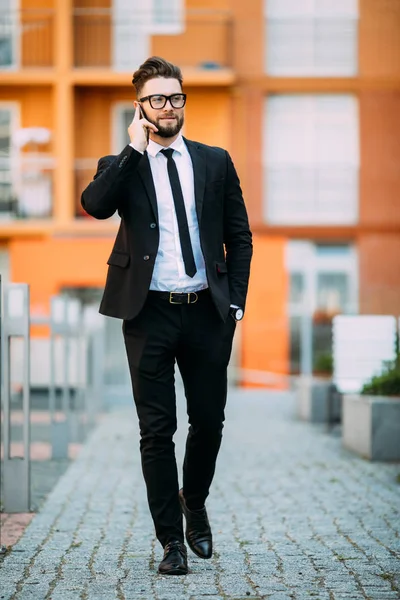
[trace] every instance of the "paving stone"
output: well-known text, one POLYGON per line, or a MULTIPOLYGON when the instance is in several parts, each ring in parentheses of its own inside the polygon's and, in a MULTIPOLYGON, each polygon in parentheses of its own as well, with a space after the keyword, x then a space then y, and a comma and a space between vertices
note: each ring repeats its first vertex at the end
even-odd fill
MULTIPOLYGON (((51 600, 181 600, 252 600, 257 597, 272 600, 396 600, 400 595, 400 510, 398 477, 400 465, 367 462, 344 450, 338 436, 294 419, 294 402, 291 394, 249 390, 231 390, 228 402, 224 438, 213 485, 207 506, 214 534, 215 555, 211 561, 202 561, 189 552, 190 573, 185 577, 164 577, 157 574, 157 567, 163 551, 155 538, 147 504, 138 448, 138 431, 134 409, 123 408, 107 414, 53 490, 12 551, 0 561, 1 600, 51 600)), ((183 395, 178 393, 179 427, 175 440, 177 459, 182 464, 187 427, 183 395)))

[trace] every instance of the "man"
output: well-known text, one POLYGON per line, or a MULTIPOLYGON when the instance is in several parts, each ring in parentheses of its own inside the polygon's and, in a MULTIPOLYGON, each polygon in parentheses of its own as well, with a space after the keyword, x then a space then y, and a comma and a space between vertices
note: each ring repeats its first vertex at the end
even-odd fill
POLYGON ((165 551, 158 570, 163 574, 176 575, 188 573, 186 547, 184 543, 182 511, 186 519, 186 539, 194 554, 206 559, 212 556, 212 535, 205 507, 221 441, 227 390, 227 371, 236 321, 242 318, 245 306, 252 250, 251 232, 237 174, 226 150, 186 140, 181 134, 186 96, 182 91, 182 76, 179 68, 159 57, 151 57, 134 73, 133 80, 138 100, 134 102, 135 114, 128 131, 131 142, 118 156, 107 156, 100 159, 96 175, 82 195, 82 205, 89 214, 100 219, 111 217, 117 210, 121 218, 120 227, 108 262, 109 268, 100 313, 123 319, 123 330, 140 430, 140 449, 149 505, 158 538, 165 551), (179 490, 173 438, 177 425, 174 380, 175 360, 183 378, 190 424, 183 467, 183 488, 179 490))

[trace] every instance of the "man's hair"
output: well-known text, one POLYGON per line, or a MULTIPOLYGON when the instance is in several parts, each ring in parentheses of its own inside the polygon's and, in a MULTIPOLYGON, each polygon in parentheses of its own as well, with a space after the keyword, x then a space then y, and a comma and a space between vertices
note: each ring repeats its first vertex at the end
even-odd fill
POLYGON ((134 72, 132 82, 135 88, 138 100, 139 98, 143 87, 147 81, 156 78, 169 78, 178 79, 182 88, 183 77, 180 68, 160 57, 154 56, 149 58, 134 72))

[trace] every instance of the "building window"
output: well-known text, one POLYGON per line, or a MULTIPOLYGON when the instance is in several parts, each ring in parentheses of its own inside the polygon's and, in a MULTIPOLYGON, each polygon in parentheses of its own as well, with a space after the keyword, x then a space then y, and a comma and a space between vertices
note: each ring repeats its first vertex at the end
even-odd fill
POLYGON ((322 95, 278 95, 268 97, 265 102, 264 144, 263 153, 264 175, 264 218, 268 223, 280 225, 314 225, 355 224, 358 219, 359 139, 358 124, 358 108, 356 98, 349 95, 322 95))
POLYGON ((143 0, 113 0, 113 65, 116 70, 131 71, 143 62, 151 53, 151 35, 164 34, 178 34, 183 32, 183 0, 150 0, 144 4, 143 0))
POLYGON ((266 73, 275 76, 355 76, 358 71, 358 0, 265 0, 265 33, 266 39, 265 50, 266 54, 265 63, 266 73))
POLYGON ((288 309, 290 325, 290 360, 292 373, 309 373, 314 372, 321 373, 330 361, 332 353, 332 318, 338 314, 358 314, 358 264, 356 250, 352 244, 317 243, 297 240, 288 242, 286 249, 286 265, 289 275, 289 294, 288 309))
POLYGON ((184 28, 184 13, 183 15, 184 4, 183 0, 151 0, 152 6, 152 23, 151 32, 153 35, 158 34, 179 34, 183 32, 184 28))
POLYGON ((150 47, 149 28, 151 21, 152 11, 140 0, 113 0, 112 9, 113 13, 112 50, 112 63, 115 70, 126 71, 132 71, 146 59, 150 54, 150 47))
POLYGON ((119 154, 126 145, 130 143, 130 139, 127 130, 132 121, 135 112, 132 103, 124 102, 118 102, 113 106, 112 113, 112 152, 115 154, 119 154))
POLYGON ((16 209, 16 200, 14 192, 15 174, 15 153, 13 153, 12 140, 12 134, 17 129, 18 113, 17 106, 4 104, 0 103, 0 108, 0 219, 13 217, 16 209))
POLYGON ((17 62, 18 17, 15 4, 15 0, 0 0, 0 69, 8 69, 16 66, 17 62))

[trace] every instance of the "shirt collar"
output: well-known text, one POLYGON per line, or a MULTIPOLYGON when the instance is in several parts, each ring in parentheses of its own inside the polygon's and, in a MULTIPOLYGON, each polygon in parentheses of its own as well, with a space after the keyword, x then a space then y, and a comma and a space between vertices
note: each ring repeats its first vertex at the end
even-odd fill
MULTIPOLYGON (((152 157, 156 157, 161 150, 166 148, 157 143, 150 139, 147 149, 147 153, 152 157)), ((185 147, 183 138, 181 133, 171 145, 167 147, 183 154, 185 147)))

